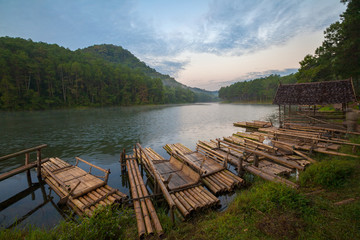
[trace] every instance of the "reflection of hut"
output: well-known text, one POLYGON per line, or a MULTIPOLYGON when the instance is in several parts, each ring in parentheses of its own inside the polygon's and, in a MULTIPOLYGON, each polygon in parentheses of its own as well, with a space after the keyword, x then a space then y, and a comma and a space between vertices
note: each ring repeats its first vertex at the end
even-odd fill
MULTIPOLYGON (((317 106, 319 105, 342 104, 342 112, 338 113, 343 118, 348 102, 355 102, 356 98, 353 84, 351 79, 344 80, 318 82, 291 84, 280 84, 277 90, 273 103, 279 105, 279 121, 281 126, 285 121, 298 122, 302 122, 299 120, 294 120, 294 116, 306 115, 308 121, 310 116, 315 119, 322 119, 334 118, 329 115, 325 116, 326 114, 317 111, 317 106), (294 115, 291 106, 296 105, 297 114, 294 115), (285 109, 287 105, 289 109, 285 109), (280 114, 282 110, 284 114, 280 114)), ((332 113, 331 115, 335 116, 336 114, 332 113)), ((320 120, 321 123, 325 121, 320 120)))

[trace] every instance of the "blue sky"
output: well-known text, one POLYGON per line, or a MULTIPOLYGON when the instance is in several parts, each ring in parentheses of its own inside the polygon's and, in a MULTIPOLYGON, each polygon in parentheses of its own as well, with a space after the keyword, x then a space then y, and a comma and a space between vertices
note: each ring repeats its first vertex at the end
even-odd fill
POLYGON ((172 0, 105 0, 0 0, 0 36, 20 37, 59 45, 74 50, 97 44, 114 44, 126 48, 147 64, 162 73, 171 75, 181 82, 189 86, 215 90, 234 82, 275 73, 285 74, 295 72, 304 56, 313 52, 323 42, 323 31, 332 23, 340 19, 339 15, 347 8, 338 0, 193 0, 176 1, 172 0))

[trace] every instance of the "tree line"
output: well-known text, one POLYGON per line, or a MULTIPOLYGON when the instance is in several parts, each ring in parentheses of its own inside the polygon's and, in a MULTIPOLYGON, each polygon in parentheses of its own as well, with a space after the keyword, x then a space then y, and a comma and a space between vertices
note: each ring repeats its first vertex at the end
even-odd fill
POLYGON ((55 108, 79 106, 101 106, 147 104, 182 103, 187 103, 210 100, 208 95, 197 94, 180 84, 176 85, 164 85, 161 73, 155 75, 156 71, 148 67, 129 52, 119 47, 111 45, 99 45, 84 49, 73 51, 57 45, 18 38, 0 37, 0 109, 7 110, 26 110, 55 108))
POLYGON ((273 75, 263 78, 256 79, 251 81, 239 82, 227 87, 222 87, 219 92, 219 97, 225 100, 236 101, 255 101, 259 102, 266 101, 271 101, 275 95, 277 87, 279 82, 286 83, 297 83, 337 80, 352 78, 356 93, 360 95, 360 5, 360 1, 356 0, 341 0, 342 3, 347 4, 347 9, 340 16, 340 20, 330 25, 324 32, 324 40, 321 46, 316 49, 314 55, 308 54, 304 58, 300 63, 300 67, 297 73, 283 77, 277 75, 273 75))
POLYGON ((289 74, 291 75, 281 77, 280 75, 272 75, 248 81, 238 82, 226 87, 222 87, 219 91, 219 97, 224 100, 229 101, 251 102, 255 101, 256 102, 271 102, 275 95, 279 83, 283 83, 286 84, 291 83, 295 83, 296 81, 294 74, 289 74))

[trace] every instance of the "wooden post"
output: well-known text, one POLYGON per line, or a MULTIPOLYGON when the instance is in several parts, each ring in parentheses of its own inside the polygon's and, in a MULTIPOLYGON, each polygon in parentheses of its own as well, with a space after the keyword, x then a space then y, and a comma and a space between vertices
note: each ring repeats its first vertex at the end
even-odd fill
MULTIPOLYGON (((31 173, 30 170, 25 171, 27 172, 27 176, 28 186, 31 187, 32 185, 31 173)), ((26 153, 25 156, 25 165, 28 165, 29 164, 30 154, 31 153, 26 153)), ((35 196, 32 197, 35 198, 35 196)))
POLYGON ((240 157, 239 159, 238 174, 239 176, 243 176, 244 172, 243 165, 243 157, 240 157))
POLYGON ((286 110, 286 106, 284 103, 283 108, 283 119, 285 122, 286 110))
POLYGON ((254 154, 254 166, 258 167, 259 163, 259 159, 257 155, 254 154))
POLYGON ((278 105, 279 109, 279 126, 282 127, 281 113, 281 108, 280 104, 278 105))
POLYGON ((30 154, 31 153, 26 153, 25 156, 25 165, 28 165, 29 164, 30 154))
POLYGON ((315 116, 315 112, 316 106, 315 104, 313 107, 313 116, 315 116))
POLYGON ((38 149, 37 152, 37 176, 41 181, 41 149, 38 149))

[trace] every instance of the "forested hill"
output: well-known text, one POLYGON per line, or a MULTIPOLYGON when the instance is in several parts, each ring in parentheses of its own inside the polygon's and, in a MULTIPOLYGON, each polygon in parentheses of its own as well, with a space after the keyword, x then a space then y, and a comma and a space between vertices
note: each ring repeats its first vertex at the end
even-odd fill
POLYGON ((208 92, 198 93, 168 77, 168 82, 176 82, 172 84, 164 84, 166 76, 158 73, 147 66, 128 51, 114 45, 99 45, 74 51, 60 47, 55 44, 39 43, 19 38, 1 37, 0 42, 0 110, 42 109, 78 106, 100 106, 146 104, 184 103, 215 100, 214 96, 208 92))
POLYGON ((219 97, 225 100, 229 101, 252 102, 272 102, 279 84, 281 83, 283 84, 294 83, 297 81, 294 74, 291 74, 286 76, 280 77, 280 75, 271 75, 267 77, 255 79, 250 81, 238 82, 226 87, 222 87, 219 91, 219 97))

